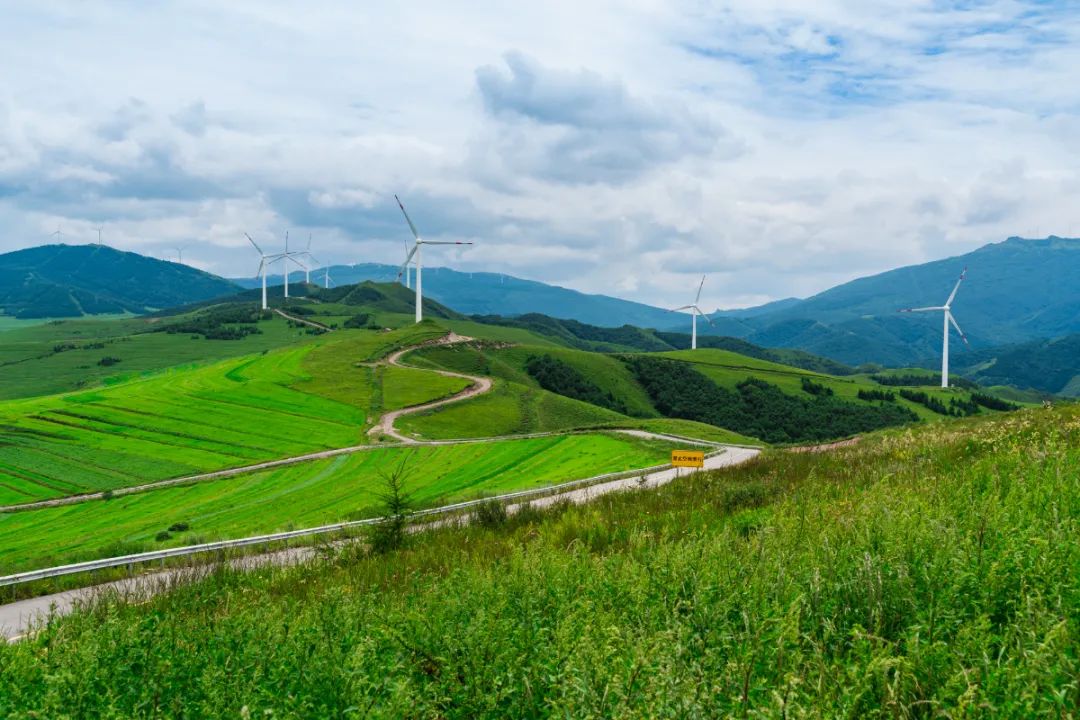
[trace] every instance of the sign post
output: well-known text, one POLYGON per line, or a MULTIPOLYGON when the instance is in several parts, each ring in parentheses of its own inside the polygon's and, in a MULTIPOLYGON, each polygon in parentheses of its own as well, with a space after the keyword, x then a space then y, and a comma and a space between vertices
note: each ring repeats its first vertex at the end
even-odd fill
POLYGON ((671 455, 671 465, 676 468, 686 467, 697 468, 703 468, 704 464, 704 452, 699 450, 672 450, 671 455))

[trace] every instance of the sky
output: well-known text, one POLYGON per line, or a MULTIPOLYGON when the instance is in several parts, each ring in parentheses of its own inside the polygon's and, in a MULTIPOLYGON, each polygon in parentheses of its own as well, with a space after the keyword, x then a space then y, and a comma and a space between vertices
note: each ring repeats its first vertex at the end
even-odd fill
POLYGON ((702 307, 739 307, 816 292, 859 276, 962 253, 1009 236, 1080 235, 1080 83, 1080 3, 1051 1, 783 0, 576 2, 281 2, 269 1, 0 2, 0 252, 52 242, 102 242, 122 249, 175 259, 226 276, 254 276, 259 259, 244 237, 249 232, 265 249, 281 247, 286 232, 324 263, 401 262, 410 234, 392 197, 398 193, 426 239, 474 241, 464 248, 430 248, 425 264, 504 273, 663 306, 684 305, 707 273, 702 307))

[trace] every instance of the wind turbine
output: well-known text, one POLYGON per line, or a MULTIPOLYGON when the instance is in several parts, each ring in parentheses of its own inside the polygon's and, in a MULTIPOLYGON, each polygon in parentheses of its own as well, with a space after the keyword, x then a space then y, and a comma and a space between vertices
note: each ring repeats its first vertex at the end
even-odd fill
POLYGON ((57 230, 50 234, 50 238, 51 237, 55 238, 57 243, 60 243, 63 235, 60 228, 60 226, 58 223, 57 230))
POLYGON ((697 316, 701 315, 710 325, 715 326, 713 322, 698 306, 705 278, 704 274, 695 297, 694 303, 671 310, 671 312, 677 312, 686 310, 690 310, 692 317, 692 325, 691 348, 694 351, 697 347, 697 316))
POLYGON ((103 226, 98 226, 96 229, 98 236, 98 243, 97 243, 100 247, 102 244, 102 236, 103 226))
POLYGON ((257 274, 261 275, 262 286, 262 301, 261 306, 264 311, 268 308, 267 299, 267 266, 272 263, 282 258, 283 254, 266 255, 246 231, 244 234, 255 249, 259 252, 261 260, 257 274))
POLYGON ((965 267, 947 300, 943 306, 901 309, 900 312, 926 312, 943 311, 943 350, 941 380, 941 387, 946 389, 949 385, 949 336, 950 324, 956 329, 964 343, 970 345, 965 335, 955 320, 951 312, 951 304, 954 299, 961 284, 965 277, 967 268, 965 267))
POLYGON ((174 248, 178 253, 178 263, 183 265, 182 254, 184 249, 186 249, 186 246, 179 246, 174 248))
POLYGON ((302 252, 291 252, 288 248, 288 240, 289 234, 286 230, 285 239, 285 251, 278 256, 285 261, 283 264, 284 288, 284 297, 289 298, 289 269, 288 262, 292 262, 302 269, 307 270, 307 267, 296 258, 310 253, 302 252))
POLYGON ((397 278, 401 279, 402 274, 406 272, 410 261, 415 257, 416 272, 415 277, 416 284, 415 291, 415 322, 419 324, 422 320, 422 266, 421 245, 473 245, 471 241, 428 241, 422 239, 400 200, 395 193, 395 198, 414 236, 415 242, 413 249, 408 253, 397 278))

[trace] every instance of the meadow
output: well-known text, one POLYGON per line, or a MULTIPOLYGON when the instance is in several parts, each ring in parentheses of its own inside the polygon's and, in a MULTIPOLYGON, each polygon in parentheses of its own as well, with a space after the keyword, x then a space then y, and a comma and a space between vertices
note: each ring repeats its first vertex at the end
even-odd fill
POLYGON ((302 344, 204 365, 174 368, 93 390, 1 403, 0 420, 5 435, 0 447, 0 504, 18 503, 90 491, 99 491, 367 442, 365 430, 381 411, 442 397, 464 388, 468 382, 431 373, 370 365, 397 348, 441 336, 443 329, 425 325, 389 332, 350 330, 323 335, 302 344))
POLYGON ((403 466, 409 491, 417 507, 431 507, 451 502, 665 463, 672 445, 623 435, 597 433, 448 446, 407 448, 390 446, 274 469, 72 505, 0 514, 0 575, 29 569, 192 543, 248 536, 380 515, 379 494, 384 490, 384 474, 403 466), (157 540, 158 534, 179 523, 187 528, 157 540))
POLYGON ((692 476, 658 490, 623 493, 591 503, 417 536, 403 549, 379 556, 351 546, 305 566, 238 573, 226 570, 143 603, 105 601, 93 610, 51 622, 33 637, 0 649, 0 715, 7 717, 63 716, 422 717, 457 718, 534 717, 1076 717, 1080 697, 1080 411, 1075 406, 981 417, 876 433, 854 447, 818 455, 772 451, 747 466, 692 476))

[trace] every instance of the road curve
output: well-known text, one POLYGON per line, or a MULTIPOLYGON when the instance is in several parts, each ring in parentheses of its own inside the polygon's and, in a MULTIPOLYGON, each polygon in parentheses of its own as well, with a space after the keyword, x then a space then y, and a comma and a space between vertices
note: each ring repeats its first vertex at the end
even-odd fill
POLYGON ((391 411, 382 415, 376 423, 368 432, 369 436, 375 437, 385 435, 406 444, 416 444, 418 440, 400 433, 393 427, 397 419, 405 415, 414 414, 449 404, 459 402, 490 391, 493 386, 492 380, 486 377, 469 375, 450 371, 425 368, 417 368, 401 363, 400 359, 406 354, 421 347, 456 344, 470 341, 474 338, 457 335, 451 331, 449 334, 434 341, 417 346, 411 346, 395 352, 386 358, 386 364, 409 369, 420 369, 427 372, 433 372, 443 376, 465 379, 471 382, 471 386, 451 396, 434 401, 391 411))
MULTIPOLYGON (((34 625, 51 616, 63 616, 112 593, 137 601, 165 592, 179 583, 200 579, 215 566, 211 563, 197 568, 180 568, 138 575, 130 578, 0 605, 0 635, 8 642, 17 641, 33 629, 34 625)), ((656 488, 701 470, 687 468, 659 470, 639 476, 627 477, 545 496, 531 501, 508 504, 507 513, 512 514, 529 505, 536 508, 545 508, 561 502, 581 504, 614 492, 656 488)), ((231 568, 245 570, 269 566, 284 566, 311 560, 317 551, 309 546, 244 556, 229 561, 231 568)), ((736 446, 718 446, 724 451, 706 457, 703 471, 716 470, 745 463, 759 455, 761 450, 736 446)), ((449 525, 446 519, 413 526, 416 531, 430 530, 449 525)), ((636 436, 663 437, 641 431, 632 431, 636 436)), ((453 519, 454 523, 470 521, 472 516, 467 514, 463 519, 453 519)))

